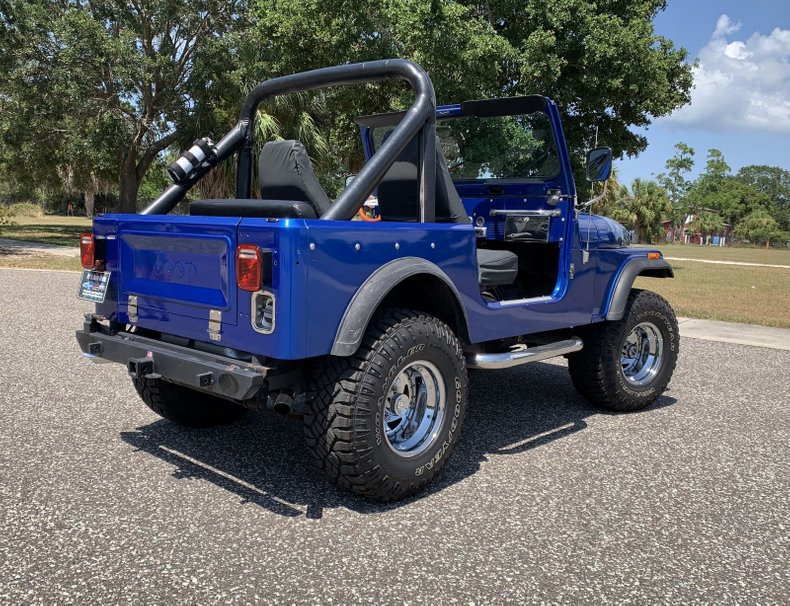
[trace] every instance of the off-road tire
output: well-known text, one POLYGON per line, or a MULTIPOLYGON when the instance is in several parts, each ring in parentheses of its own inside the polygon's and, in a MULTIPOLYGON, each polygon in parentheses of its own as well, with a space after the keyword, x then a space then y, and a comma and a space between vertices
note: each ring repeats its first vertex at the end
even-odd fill
POLYGON ((177 424, 190 427, 209 427, 227 424, 236 420, 245 414, 247 409, 240 405, 208 394, 159 379, 143 378, 138 377, 133 380, 134 387, 141 398, 149 408, 159 415, 177 424))
POLYGON ((304 418, 305 442, 317 463, 336 484, 357 494, 382 502, 399 500, 418 492, 435 479, 447 462, 458 441, 468 399, 468 382, 463 353, 459 341, 448 326, 436 318, 417 311, 397 309, 380 312, 372 321, 357 352, 351 357, 325 357, 314 367, 304 418), (391 446, 384 427, 386 402, 394 381, 407 366, 428 362, 438 370, 444 387, 444 414, 424 452, 407 459, 391 446))
POLYGON ((589 402, 613 411, 626 412, 641 410, 652 404, 665 390, 672 376, 677 360, 679 349, 678 324, 673 310, 667 301, 657 294, 649 291, 633 289, 629 296, 623 318, 618 321, 609 321, 589 327, 583 334, 584 345, 582 350, 568 356, 568 365, 573 385, 589 402), (621 361, 621 354, 627 337, 635 327, 646 322, 658 329, 663 341, 661 360, 654 376, 642 385, 634 385, 627 380, 621 361))

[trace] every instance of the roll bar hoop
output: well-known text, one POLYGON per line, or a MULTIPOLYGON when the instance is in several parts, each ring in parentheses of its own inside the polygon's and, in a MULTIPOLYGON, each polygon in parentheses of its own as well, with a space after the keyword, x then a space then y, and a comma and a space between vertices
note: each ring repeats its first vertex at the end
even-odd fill
POLYGON ((427 73, 417 64, 401 59, 387 59, 318 69, 272 79, 257 85, 244 100, 238 123, 215 145, 215 153, 188 180, 172 185, 144 210, 141 214, 167 214, 184 198, 189 189, 215 166, 238 151, 237 168, 236 198, 251 198, 252 166, 252 151, 254 143, 254 120, 259 104, 266 99, 279 95, 327 87, 396 79, 408 80, 415 94, 415 99, 401 121, 381 147, 367 162, 356 177, 344 190, 321 219, 328 220, 347 220, 353 217, 403 150, 415 136, 419 137, 420 145, 419 181, 420 187, 420 221, 431 222, 435 219, 435 182, 436 178, 435 125, 436 100, 433 85, 427 73))

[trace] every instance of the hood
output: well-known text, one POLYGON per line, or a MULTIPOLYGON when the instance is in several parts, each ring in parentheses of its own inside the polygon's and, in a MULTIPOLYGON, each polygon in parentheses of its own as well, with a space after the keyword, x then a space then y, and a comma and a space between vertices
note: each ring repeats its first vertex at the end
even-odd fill
POLYGON ((596 215, 592 215, 580 213, 577 217, 581 247, 585 247, 589 244, 589 248, 617 248, 629 246, 632 240, 631 234, 624 226, 610 218, 596 215))

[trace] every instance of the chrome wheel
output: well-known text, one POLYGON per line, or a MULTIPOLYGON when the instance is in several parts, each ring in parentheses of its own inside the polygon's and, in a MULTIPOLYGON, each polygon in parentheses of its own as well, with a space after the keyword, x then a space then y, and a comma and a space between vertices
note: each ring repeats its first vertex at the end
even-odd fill
POLYGON ((445 388, 441 373, 435 365, 426 361, 415 361, 406 366, 395 378, 390 387, 386 398, 383 419, 383 428, 387 443, 399 455, 406 458, 416 457, 430 447, 437 438, 444 418, 446 405, 445 388))
POLYGON ((663 338, 658 328, 650 322, 642 322, 634 327, 626 338, 621 351, 621 362, 622 370, 627 381, 633 385, 643 387, 650 383, 656 375, 661 367, 663 348, 663 338))

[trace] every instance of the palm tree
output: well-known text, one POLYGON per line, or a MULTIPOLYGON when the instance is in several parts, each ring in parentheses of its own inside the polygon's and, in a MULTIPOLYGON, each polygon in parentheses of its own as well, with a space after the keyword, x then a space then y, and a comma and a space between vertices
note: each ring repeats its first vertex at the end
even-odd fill
POLYGON ((662 222, 670 210, 670 203, 665 190, 655 182, 635 178, 631 187, 632 195, 624 198, 619 205, 614 207, 610 216, 635 231, 640 242, 653 242, 664 233, 662 222))
MULTIPOLYGON (((619 182, 617 166, 613 166, 610 177, 607 181, 605 194, 603 198, 590 207, 589 212, 613 218, 617 208, 628 195, 628 191, 626 187, 619 182)), ((596 195, 593 188, 592 196, 596 195)))
MULTIPOLYGON (((265 102, 265 106, 258 110, 254 126, 254 135, 256 147, 253 153, 256 157, 264 143, 272 140, 295 139, 303 143, 316 167, 317 174, 327 180, 331 170, 329 166, 331 159, 328 138, 317 123, 316 116, 321 117, 321 107, 319 98, 306 92, 271 98, 265 102)), ((233 197, 235 190, 235 163, 229 159, 198 182, 196 190, 201 198, 216 199, 233 197)), ((321 183, 331 192, 334 183, 321 183)), ((257 189, 253 187, 253 195, 257 197, 257 189)))
POLYGON ((712 235, 722 230, 724 226, 724 222, 720 215, 714 212, 706 211, 702 211, 697 214, 689 226, 692 232, 701 234, 703 238, 708 235, 712 235))

